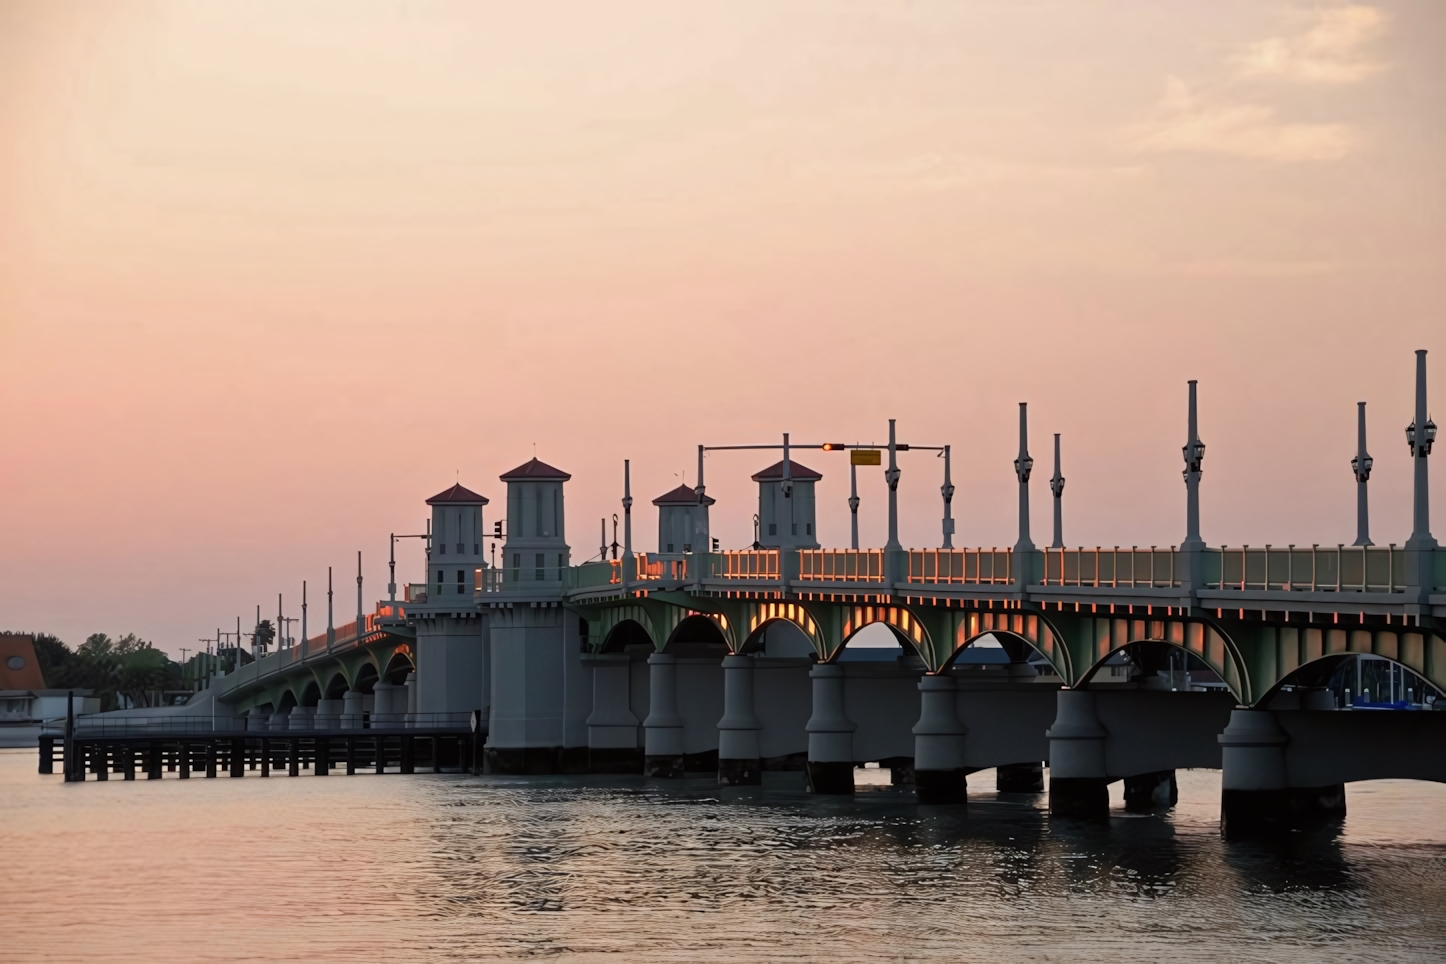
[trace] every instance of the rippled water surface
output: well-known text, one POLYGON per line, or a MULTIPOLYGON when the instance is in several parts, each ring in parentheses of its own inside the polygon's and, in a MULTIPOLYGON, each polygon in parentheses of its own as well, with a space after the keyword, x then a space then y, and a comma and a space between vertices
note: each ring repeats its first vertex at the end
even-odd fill
POLYGON ((1218 772, 1180 772, 1181 806, 1167 816, 1115 816, 1105 825, 1048 819, 1041 796, 995 796, 991 771, 970 776, 971 800, 965 808, 922 808, 887 786, 864 787, 851 801, 809 797, 791 773, 763 788, 720 791, 708 778, 666 783, 639 778, 469 777, 455 775, 203 778, 68 785, 36 774, 34 751, 0 751, 1 961, 409 961, 523 959, 639 961, 960 960, 1446 960, 1446 787, 1404 782, 1367 783, 1348 789, 1349 816, 1340 834, 1295 835, 1267 844, 1227 844, 1218 837, 1218 772))

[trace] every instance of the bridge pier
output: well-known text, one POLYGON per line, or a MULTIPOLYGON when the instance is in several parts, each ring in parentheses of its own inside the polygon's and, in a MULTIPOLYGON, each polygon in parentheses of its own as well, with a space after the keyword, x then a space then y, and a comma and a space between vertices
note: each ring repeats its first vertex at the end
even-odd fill
POLYGON ((684 756, 683 721, 677 709, 677 672, 676 659, 672 654, 654 653, 648 656, 649 676, 649 712, 643 723, 644 731, 644 774, 649 777, 680 778, 684 775, 684 756))
POLYGON ((1287 777, 1287 748, 1290 738, 1281 727, 1274 711, 1239 708, 1232 712, 1230 723, 1219 738, 1223 759, 1221 817, 1222 834, 1230 838, 1266 836, 1297 827, 1343 818, 1345 814, 1344 783, 1305 787, 1291 787, 1287 777))
POLYGON ((371 726, 389 727, 400 726, 404 721, 405 692, 402 685, 379 681, 373 687, 373 708, 371 714, 371 726))
POLYGON ((1094 691, 1063 689, 1057 693, 1056 719, 1046 734, 1050 742, 1050 775, 1049 802, 1051 815, 1087 817, 1107 816, 1109 808, 1108 783, 1105 755, 1106 732, 1097 718, 1094 691))
POLYGON ((854 792, 853 734, 857 726, 848 719, 845 708, 844 670, 840 665, 821 663, 813 666, 809 672, 812 688, 812 714, 806 726, 808 741, 806 775, 809 792, 831 794, 850 794, 854 792))
POLYGON ((1036 793, 1045 791, 1042 763, 1009 764, 996 767, 996 791, 1006 793, 1036 793))
POLYGON ((918 801, 922 804, 945 804, 964 803, 967 797, 967 769, 965 765, 966 729, 959 718, 957 710, 957 681, 951 676, 925 675, 919 678, 920 706, 919 722, 912 728, 915 737, 914 778, 918 801))
POLYGON ((339 699, 320 699, 316 705, 313 723, 315 729, 319 730, 340 729, 341 715, 343 711, 343 701, 339 699))
POLYGON ((724 716, 718 721, 719 741, 718 781, 720 786, 760 785, 762 767, 759 740, 760 722, 754 712, 753 657, 739 655, 729 655, 723 658, 724 692, 724 716))
POLYGON ((289 722, 288 729, 293 730, 309 730, 314 728, 313 724, 316 708, 297 705, 292 710, 289 716, 289 722))
POLYGON ((586 720, 588 731, 588 770, 593 773, 622 773, 635 774, 643 771, 644 753, 638 746, 638 720, 630 707, 630 687, 631 659, 625 654, 599 654, 583 657, 583 666, 591 668, 593 678, 592 711, 586 720))
POLYGON ((1138 812, 1159 809, 1167 809, 1178 804, 1179 794, 1174 769, 1141 774, 1124 778, 1124 798, 1126 810, 1138 812))
POLYGON ((348 730, 362 728, 363 716, 363 695, 360 691, 348 690, 342 694, 342 708, 339 723, 340 728, 348 730))

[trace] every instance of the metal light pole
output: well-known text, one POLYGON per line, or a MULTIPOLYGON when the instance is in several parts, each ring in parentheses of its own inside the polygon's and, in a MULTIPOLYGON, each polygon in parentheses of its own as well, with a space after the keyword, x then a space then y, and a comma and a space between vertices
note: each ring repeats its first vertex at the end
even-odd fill
POLYGON ((333 590, 332 567, 328 566, 328 590, 327 594, 328 602, 326 644, 328 653, 333 649, 335 641, 333 590))
POLYGON ((1064 548, 1062 537, 1062 495, 1065 485, 1065 479, 1061 473, 1060 440, 1060 433, 1054 433, 1054 474, 1050 483, 1050 489, 1053 496, 1053 536, 1051 548, 1064 548))
POLYGON ((359 640, 362 636, 364 627, 363 602, 362 553, 358 550, 357 599, 357 612, 355 638, 359 640))
POLYGON ((851 548, 855 550, 859 549, 858 509, 860 502, 857 487, 857 466, 850 457, 850 495, 848 502, 851 514, 851 548))
MULTIPOLYGON (((402 539, 416 538, 424 540, 430 545, 430 520, 428 520, 428 532, 421 534, 406 534, 398 535, 394 533, 390 534, 389 579, 388 589, 390 602, 395 603, 396 586, 395 581, 395 545, 397 540, 402 539)), ((428 568, 430 557, 428 553, 428 568)), ((429 580, 429 570, 426 574, 429 580)))
POLYGON ((1373 460, 1366 450, 1366 402, 1362 401, 1358 403, 1358 452, 1351 462, 1352 467, 1357 483, 1357 536, 1353 545, 1362 547, 1374 545, 1369 536, 1368 505, 1368 482, 1373 464, 1373 460))
POLYGON ((305 580, 303 580, 301 610, 301 639, 300 643, 301 653, 301 659, 304 661, 307 657, 307 604, 307 585, 305 580))
POLYGON ((897 488, 901 473, 897 465, 896 419, 889 419, 889 467, 886 471, 885 476, 889 491, 888 516, 888 537, 885 549, 889 551, 901 551, 902 547, 898 537, 897 488))
POLYGON ((951 505, 955 490, 951 480, 951 448, 946 444, 943 448, 944 470, 944 482, 940 489, 943 500, 942 542, 941 549, 952 549, 952 536, 955 528, 952 513, 951 505))
POLYGON ((1180 547, 1182 551, 1204 550, 1205 544, 1200 535, 1199 502, 1199 488, 1205 445, 1198 437, 1197 414, 1197 380, 1191 379, 1188 383, 1189 400, 1188 407, 1188 440, 1182 450, 1185 466, 1183 474, 1187 490, 1187 534, 1180 547))
POLYGON ((624 496, 622 502, 624 510, 624 553, 622 571, 624 588, 635 578, 635 569, 636 561, 633 556, 631 546, 631 510, 633 503, 630 488, 630 460, 625 460, 624 496))
POLYGON ((1019 443, 1018 456, 1014 462, 1019 488, 1018 519, 1019 531, 1018 540, 1014 548, 1015 552, 1033 552, 1036 548, 1030 536, 1030 507, 1028 486, 1032 469, 1033 461, 1028 452, 1027 443, 1027 403, 1022 401, 1019 405, 1019 443))
POLYGON ((1427 470, 1427 458, 1431 451, 1437 429, 1435 423, 1430 420, 1427 405, 1426 372, 1426 350, 1417 350, 1415 417, 1406 431, 1414 466, 1413 485, 1413 532, 1404 547, 1408 549, 1435 549, 1437 544, 1430 532, 1429 517, 1429 482, 1427 470))
MULTIPOLYGON (((789 433, 783 433, 783 449, 782 474, 779 486, 779 490, 788 509, 787 528, 780 533, 779 548, 792 548, 796 542, 794 538, 794 512, 791 500, 792 490, 791 463, 789 451, 789 433)), ((779 519, 779 524, 783 526, 783 520, 779 519)), ((782 565, 779 573, 783 572, 782 565)))

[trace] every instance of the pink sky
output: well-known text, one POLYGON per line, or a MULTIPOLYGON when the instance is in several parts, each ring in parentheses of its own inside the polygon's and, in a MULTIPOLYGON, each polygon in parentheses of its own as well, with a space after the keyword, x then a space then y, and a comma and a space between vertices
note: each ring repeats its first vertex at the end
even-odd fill
MULTIPOLYGON (((1037 542, 1048 541, 1049 433, 1064 433, 1066 538, 1071 544, 1172 544, 1183 536, 1185 379, 1200 379, 1204 537, 1213 544, 1351 541, 1355 401, 1370 402, 1374 538, 1382 544, 1408 536, 1412 349, 1432 349, 1432 397, 1446 410, 1446 124, 1446 10, 1432 0, 1364 6, 1236 0, 1190 5, 1123 0, 845 5, 835 3, 91 2, 9 0, 0 14, 0 629, 55 632, 74 644, 91 632, 137 632, 173 651, 287 597, 339 567, 342 613, 352 610, 354 552, 365 551, 368 599, 384 595, 388 531, 418 531, 428 497, 458 479, 502 504, 499 475, 533 455, 570 471, 568 525, 575 560, 595 554, 598 518, 618 511, 622 458, 633 459, 639 548, 655 548, 652 498, 692 475, 696 444, 883 439, 893 416, 905 442, 954 445, 958 546, 1013 543, 1016 403, 1030 402, 1037 542)), ((752 472, 773 459, 732 454, 709 461, 715 532, 729 548, 751 540, 752 472)), ((901 483, 904 544, 938 545, 940 464, 911 453, 901 483)), ((820 530, 825 545, 847 545, 846 460, 809 453, 820 483, 820 530)), ((884 484, 876 469, 862 478, 864 542, 883 544, 884 484)), ((1446 468, 1437 467, 1436 533, 1444 536, 1446 468)), ((414 542, 403 549, 402 579, 421 575, 414 542)))

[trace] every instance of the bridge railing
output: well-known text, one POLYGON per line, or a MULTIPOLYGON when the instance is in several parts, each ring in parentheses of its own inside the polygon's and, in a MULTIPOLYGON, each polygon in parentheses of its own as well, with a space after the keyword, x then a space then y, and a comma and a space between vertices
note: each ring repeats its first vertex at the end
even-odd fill
POLYGON ((1013 549, 977 549, 910 550, 909 555, 909 581, 915 583, 938 584, 974 584, 985 585, 1008 584, 1014 576, 1013 549))
POLYGON ((719 579, 756 580, 779 579, 780 551, 775 549, 759 550, 735 550, 707 554, 707 573, 709 577, 719 579))
POLYGON ((1385 547, 1362 547, 1338 545, 1334 547, 1227 547, 1207 550, 1207 587, 1220 590, 1257 590, 1361 592, 1403 592, 1406 587, 1406 555, 1393 544, 1385 547))
POLYGON ((1178 553, 1174 546, 1164 550, 1154 546, 1143 549, 1111 547, 1045 549, 1043 585, 1119 588, 1170 588, 1180 585, 1178 561, 1178 553))
POLYGON ((843 550, 820 549, 816 550, 798 550, 799 562, 799 579, 806 581, 824 581, 882 583, 885 578, 884 551, 872 549, 862 550, 843 550))

